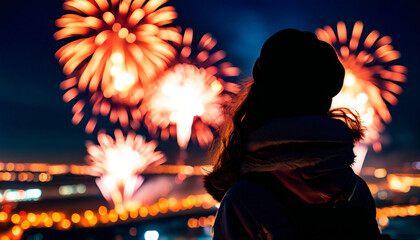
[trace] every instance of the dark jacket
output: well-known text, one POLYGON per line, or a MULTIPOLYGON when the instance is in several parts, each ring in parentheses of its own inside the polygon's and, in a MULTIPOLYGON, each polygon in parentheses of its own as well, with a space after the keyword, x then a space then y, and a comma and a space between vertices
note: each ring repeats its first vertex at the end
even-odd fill
POLYGON ((272 120, 249 135, 246 158, 243 162, 241 170, 242 174, 241 180, 229 189, 224 196, 217 214, 214 226, 214 239, 242 239, 375 239, 379 238, 379 232, 375 219, 375 204, 366 183, 352 171, 351 166, 354 160, 352 136, 346 125, 340 121, 321 116, 307 116, 272 120))

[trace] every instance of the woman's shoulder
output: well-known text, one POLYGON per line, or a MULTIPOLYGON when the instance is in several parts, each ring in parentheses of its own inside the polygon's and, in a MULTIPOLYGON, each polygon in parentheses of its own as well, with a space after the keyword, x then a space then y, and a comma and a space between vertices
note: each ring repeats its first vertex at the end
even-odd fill
POLYGON ((226 193, 224 198, 228 197, 241 198, 242 196, 246 196, 251 194, 256 191, 259 192, 263 190, 261 186, 254 182, 250 180, 246 179, 242 179, 236 183, 231 187, 229 189, 226 193))
POLYGON ((242 179, 233 185, 225 194, 224 198, 230 198, 239 200, 244 202, 251 201, 263 201, 265 202, 267 198, 270 199, 275 197, 261 182, 265 180, 260 178, 257 182, 256 177, 247 177, 242 179))
POLYGON ((296 196, 292 195, 289 190, 287 190, 275 176, 269 172, 255 172, 253 173, 249 173, 242 177, 242 179, 233 185, 225 194, 225 198, 231 198, 245 202, 253 203, 258 202, 262 202, 265 204, 269 203, 270 205, 274 205, 280 207, 284 207, 284 205, 288 205, 288 199, 292 198, 296 198, 296 196))
MULTIPOLYGON (((263 232, 271 236, 283 236, 290 231, 290 220, 288 216, 288 211, 285 204, 284 204, 265 187, 255 181, 248 179, 242 179, 231 187, 226 193, 221 203, 216 221, 220 223, 227 224, 226 217, 236 216, 235 221, 247 226, 250 229, 263 229, 263 232)), ((250 232, 260 232, 255 230, 250 232)))
POLYGON ((271 219, 274 217, 268 217, 274 215, 281 216, 281 218, 285 218, 287 214, 287 206, 266 186, 269 185, 274 184, 273 187, 279 187, 278 183, 268 182, 265 180, 263 176, 259 176, 259 179, 247 178, 243 179, 239 181, 230 188, 226 193, 222 201, 222 202, 228 202, 233 205, 240 206, 246 209, 257 219, 262 219, 266 218, 271 219))

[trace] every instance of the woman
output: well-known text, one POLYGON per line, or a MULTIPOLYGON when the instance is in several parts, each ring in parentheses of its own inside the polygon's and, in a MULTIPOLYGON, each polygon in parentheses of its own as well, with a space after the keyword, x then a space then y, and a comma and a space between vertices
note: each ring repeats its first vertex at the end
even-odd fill
POLYGON ((351 166, 354 160, 353 145, 363 137, 363 130, 358 116, 347 109, 330 109, 332 99, 342 88, 345 71, 334 50, 330 45, 317 39, 314 34, 291 29, 287 29, 276 33, 265 42, 253 69, 253 80, 246 84, 245 92, 240 95, 234 108, 231 121, 225 125, 215 146, 213 171, 205 177, 205 187, 212 196, 221 203, 214 226, 214 239, 378 239, 379 232, 375 219, 375 206, 370 192, 365 182, 352 171, 351 166))

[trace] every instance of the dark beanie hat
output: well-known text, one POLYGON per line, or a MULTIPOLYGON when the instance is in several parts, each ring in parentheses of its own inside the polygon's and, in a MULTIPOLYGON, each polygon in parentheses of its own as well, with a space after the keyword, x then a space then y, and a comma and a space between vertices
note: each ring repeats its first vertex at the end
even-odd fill
POLYGON ((276 33, 267 40, 263 46, 259 57, 254 64, 253 75, 255 86, 267 96, 265 100, 274 101, 278 101, 292 108, 303 108, 322 109, 327 112, 330 107, 332 98, 339 93, 342 87, 344 78, 345 71, 334 50, 328 43, 318 40, 315 34, 308 32, 304 32, 294 29, 286 29, 276 33))

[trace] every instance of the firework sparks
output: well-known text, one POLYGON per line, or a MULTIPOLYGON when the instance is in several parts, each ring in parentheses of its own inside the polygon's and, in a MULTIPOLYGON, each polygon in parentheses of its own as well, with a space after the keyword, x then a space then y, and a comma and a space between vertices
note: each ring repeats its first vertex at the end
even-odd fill
POLYGON ((161 164, 165 161, 165 157, 163 153, 154 151, 157 145, 156 142, 146 142, 143 137, 131 132, 125 137, 120 130, 115 130, 115 140, 101 131, 98 135, 98 139, 99 145, 95 145, 91 143, 87 143, 87 150, 89 154, 86 159, 93 171, 99 177, 96 182, 103 195, 107 200, 115 205, 116 209, 125 209, 135 207, 139 204, 135 196, 143 182, 143 177, 139 175, 148 167, 161 164))
MULTIPOLYGON (((66 94, 65 101, 88 89, 89 101, 95 109, 106 115, 111 110, 111 120, 118 119, 122 126, 127 126, 132 113, 130 110, 134 109, 143 97, 143 87, 155 78, 157 74, 166 69, 168 65, 175 56, 176 50, 170 45, 168 41, 180 42, 181 37, 176 28, 167 27, 177 16, 174 8, 170 6, 161 7, 167 0, 124 0, 120 1, 116 0, 66 0, 63 6, 64 10, 72 11, 56 21, 56 25, 61 28, 54 36, 58 40, 68 38, 78 38, 64 46, 56 52, 56 56, 64 66, 63 71, 69 78, 66 84, 66 89, 71 88, 66 94)), ((81 118, 80 110, 85 105, 85 101, 78 101, 75 105, 75 122, 81 118)), ((96 121, 93 117, 89 122, 90 126, 85 130, 91 130, 95 125, 96 121)), ((131 122, 138 122, 138 117, 134 116, 131 122)))
MULTIPOLYGON (((177 64, 165 73, 161 78, 152 96, 146 101, 149 110, 148 116, 153 126, 157 126, 162 129, 169 129, 171 124, 176 127, 176 134, 178 143, 181 148, 185 148, 189 141, 191 134, 193 122, 197 116, 206 123, 209 123, 215 126, 219 125, 223 120, 220 109, 220 100, 219 95, 222 89, 222 84, 217 78, 209 74, 204 70, 188 64, 177 64)), ((202 137, 202 144, 207 144, 211 135, 211 131, 202 125, 202 134, 198 134, 202 137)), ((168 138, 168 132, 163 130, 160 135, 164 138, 168 138)))
POLYGON ((154 134, 160 129, 161 138, 165 140, 172 136, 176 136, 179 147, 185 150, 191 137, 195 140, 203 147, 207 146, 212 139, 213 135, 210 127, 217 128, 224 120, 223 106, 231 99, 231 94, 237 93, 238 89, 238 85, 223 81, 220 77, 227 77, 236 76, 240 73, 238 68, 232 67, 230 63, 224 62, 217 66, 213 65, 223 60, 226 54, 222 51, 218 51, 214 53, 210 53, 217 43, 209 34, 205 34, 200 40, 195 55, 191 49, 193 34, 192 29, 186 29, 184 33, 182 44, 178 46, 179 52, 178 56, 173 65, 159 77, 145 98, 144 104, 142 106, 143 111, 147 112, 145 122, 150 132, 154 134))
POLYGON ((333 100, 333 107, 346 107, 354 109, 361 115, 362 121, 368 130, 363 143, 372 145, 377 152, 381 149, 381 145, 379 141, 380 133, 384 128, 383 122, 388 123, 392 120, 385 101, 393 105, 398 103, 396 96, 402 92, 402 88, 397 83, 406 81, 405 74, 407 70, 404 66, 398 65, 392 63, 400 57, 400 53, 394 50, 390 44, 392 39, 388 36, 381 37, 377 31, 371 31, 362 42, 361 38, 363 27, 363 23, 359 21, 355 23, 351 36, 347 37, 346 25, 342 22, 337 23, 337 36, 330 26, 325 26, 324 29, 317 29, 316 33, 320 39, 327 42, 333 46, 346 70, 343 89, 333 100))
POLYGON ((356 173, 360 173, 367 151, 367 145, 372 144, 374 151, 381 151, 380 134, 384 129, 382 121, 389 124, 391 117, 385 101, 393 105, 398 103, 396 96, 402 92, 402 88, 396 83, 406 81, 405 73, 408 71, 404 66, 398 65, 392 63, 400 57, 400 53, 394 50, 390 44, 392 40, 389 36, 380 37, 380 34, 376 30, 369 33, 361 45, 361 38, 363 27, 363 23, 359 21, 355 23, 351 36, 347 39, 347 32, 345 23, 340 21, 337 25, 337 36, 334 31, 330 26, 325 26, 324 29, 317 29, 316 33, 320 40, 326 41, 334 47, 346 71, 343 87, 341 91, 333 100, 332 107, 347 107, 355 110, 360 114, 363 124, 367 129, 366 136, 362 143, 355 146, 356 158, 353 168, 356 173))
MULTIPOLYGON (((64 102, 73 102, 72 112, 73 114, 72 122, 76 125, 80 123, 85 119, 88 119, 85 128, 86 133, 92 133, 96 126, 97 121, 100 116, 104 117, 109 116, 110 123, 116 124, 118 120, 122 127, 126 128, 129 126, 133 129, 138 129, 140 126, 140 122, 142 115, 139 109, 139 103, 131 104, 125 103, 124 101, 120 101, 116 98, 106 98, 100 91, 91 93, 89 92, 80 91, 77 86, 78 84, 78 77, 71 77, 60 84, 61 88, 66 91, 63 97, 64 102)), ((138 88, 132 97, 133 98, 140 99, 143 97, 144 93, 143 89, 138 88)))

